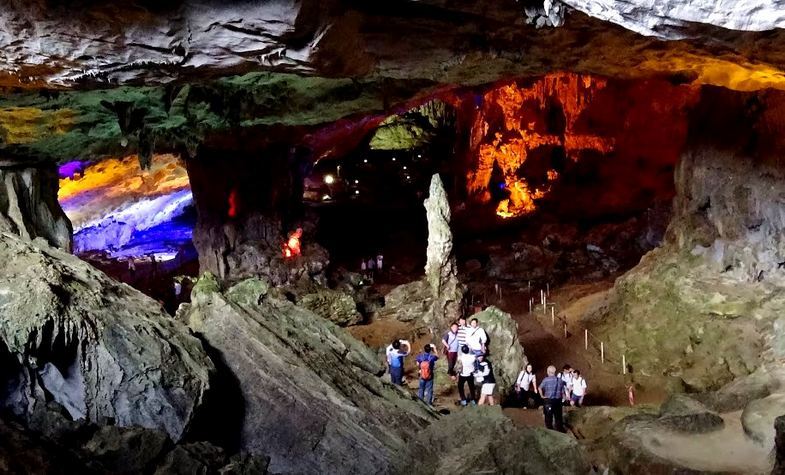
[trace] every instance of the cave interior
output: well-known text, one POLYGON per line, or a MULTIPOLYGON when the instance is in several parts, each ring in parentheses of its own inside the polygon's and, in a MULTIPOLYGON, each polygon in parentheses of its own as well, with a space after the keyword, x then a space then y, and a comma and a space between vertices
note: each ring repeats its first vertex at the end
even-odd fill
MULTIPOLYGON (((494 461, 493 473, 538 473, 555 463, 538 444, 564 446, 574 467, 614 473, 782 473, 785 468, 785 89, 785 6, 723 7, 722 2, 665 0, 661 8, 637 2, 519 1, 319 2, 101 2, 36 0, 27 5, 12 1, 0 16, 0 167, 0 251, 10 263, 0 277, 0 359, 0 433, 26 449, 25 456, 8 467, 59 474, 41 454, 57 454, 65 467, 113 474, 118 459, 102 446, 110 428, 145 428, 121 437, 134 447, 130 473, 174 473, 179 459, 215 474, 234 463, 240 473, 367 473, 367 468, 386 463, 384 473, 407 473, 419 443, 448 444, 431 429, 492 422, 518 438, 543 437, 541 414, 522 410, 515 377, 529 362, 542 380, 548 365, 574 364, 589 381, 588 408, 565 408, 572 436, 531 445, 542 465, 520 465, 527 456, 494 461), (404 389, 392 388, 382 355, 390 341, 407 340, 416 354, 428 343, 441 347, 442 334, 458 318, 477 318, 488 333, 502 411, 465 416, 451 371, 437 362, 435 413, 417 400, 418 366, 406 359, 404 389), (357 442, 369 445, 352 460, 332 454, 357 442), (260 387, 255 381, 276 377, 294 387, 260 387), (216 412, 226 404, 234 406, 224 426, 216 412), (144 459, 135 436, 156 447, 144 459), (415 437, 401 420, 423 429, 415 437)), ((443 461, 410 472, 429 473, 456 468, 443 461)), ((0 469, 9 455, 0 447, 0 469)))

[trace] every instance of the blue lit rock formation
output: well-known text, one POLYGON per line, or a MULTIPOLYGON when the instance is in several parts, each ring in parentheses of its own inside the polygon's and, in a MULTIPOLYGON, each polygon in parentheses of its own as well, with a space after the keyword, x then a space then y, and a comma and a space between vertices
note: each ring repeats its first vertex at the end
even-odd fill
POLYGON ((102 251, 114 258, 136 257, 153 254, 159 260, 170 260, 182 249, 189 246, 195 218, 193 208, 193 201, 185 169, 179 165, 177 157, 169 154, 154 157, 151 169, 147 171, 141 170, 135 157, 128 157, 122 160, 112 159, 89 166, 74 161, 61 166, 61 179, 60 202, 73 223, 74 231, 74 252, 102 251))

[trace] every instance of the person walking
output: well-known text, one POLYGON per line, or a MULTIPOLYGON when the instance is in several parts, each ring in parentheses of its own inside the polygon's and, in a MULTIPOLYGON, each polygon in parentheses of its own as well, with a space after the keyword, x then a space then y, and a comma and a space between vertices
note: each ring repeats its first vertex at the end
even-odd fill
POLYGON ((474 380, 474 373, 476 369, 476 358, 467 345, 461 346, 461 352, 458 358, 459 375, 458 380, 458 388, 461 406, 465 406, 469 404, 475 405, 474 398, 475 387, 474 380), (469 389, 468 396, 464 389, 467 384, 469 389))
POLYGON ((543 409, 545 424, 546 428, 553 430, 554 429, 560 432, 565 432, 563 421, 563 398, 565 394, 564 381, 560 378, 556 377, 556 367, 552 365, 547 367, 547 377, 541 382, 539 390, 540 395, 543 399, 543 409))
POLYGON ((129 280, 133 280, 134 279, 136 270, 135 261, 133 257, 130 257, 127 262, 128 264, 129 280))
POLYGON ((449 330, 444 334, 442 339, 443 351, 447 356, 448 366, 447 373, 455 381, 455 367, 457 360, 459 348, 460 347, 459 342, 458 323, 454 322, 451 325, 449 330))
POLYGON ((419 370, 419 382, 418 397, 428 405, 433 405, 434 395, 433 396, 434 378, 434 365, 438 358, 435 354, 436 350, 432 345, 426 344, 422 352, 416 358, 419 370))
POLYGON ((480 397, 478 405, 484 405, 487 399, 489 405, 493 406, 495 403, 493 394, 496 384, 492 363, 482 354, 477 357, 479 362, 477 372, 482 377, 480 393, 480 397))
POLYGON ((403 368, 404 358, 409 355, 411 348, 410 343, 406 340, 395 339, 386 349, 386 357, 392 384, 399 385, 399 386, 403 385, 403 368), (400 348, 406 347, 405 351, 400 348))
POLYGON ((481 354, 485 354, 487 349, 486 345, 488 338, 484 329, 479 326, 479 322, 477 318, 473 318, 470 323, 470 327, 467 333, 467 343, 471 350, 477 357, 481 354))
POLYGON ((565 364, 561 373, 557 377, 563 381, 565 388, 565 394, 563 402, 565 404, 569 404, 571 401, 571 396, 573 381, 573 370, 569 364, 565 364))
POLYGON ((582 407, 584 398, 586 394, 587 390, 587 384, 585 380, 582 376, 580 370, 575 370, 573 374, 572 386, 571 401, 571 406, 582 407))
POLYGON ((522 405, 523 409, 529 409, 529 401, 533 400, 536 408, 539 401, 537 378, 533 372, 533 368, 531 364, 527 364, 525 368, 519 374, 515 384, 515 390, 518 400, 522 405))

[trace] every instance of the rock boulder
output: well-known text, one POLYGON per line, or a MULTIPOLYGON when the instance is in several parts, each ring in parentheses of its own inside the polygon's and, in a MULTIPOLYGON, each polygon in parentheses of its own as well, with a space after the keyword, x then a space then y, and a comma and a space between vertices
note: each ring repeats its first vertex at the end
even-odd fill
POLYGON ((320 288, 318 291, 305 295, 298 300, 298 305, 310 310, 321 317, 331 321, 340 326, 353 325, 362 322, 362 315, 358 312, 356 302, 351 296, 341 292, 324 288, 320 288))
POLYGON ((718 414, 708 409, 701 403, 683 394, 673 394, 661 407, 658 422, 672 429, 685 432, 696 433, 708 432, 724 428, 724 421, 718 414))
POLYGON ((495 377, 497 382, 497 394, 501 395, 502 401, 512 389, 519 373, 528 363, 523 348, 518 339, 518 325, 511 315, 491 305, 483 311, 473 315, 470 319, 477 318, 480 326, 486 331, 489 340, 488 344, 489 358, 494 366, 495 377))
POLYGON ((519 428, 496 407, 477 407, 446 416, 439 423, 419 432, 400 457, 396 473, 427 474, 462 473, 555 474, 581 474, 590 473, 590 468, 578 443, 575 439, 566 435, 541 428, 519 428))
POLYGON ((268 284, 256 279, 245 280, 224 292, 219 292, 218 282, 208 274, 194 288, 191 304, 181 306, 178 316, 205 339, 235 378, 244 406, 239 422, 240 448, 255 454, 271 456, 270 470, 276 472, 319 473, 378 473, 395 461, 410 437, 434 420, 435 415, 410 395, 382 381, 384 370, 381 359, 372 351, 340 328, 310 311, 267 293, 268 284))
POLYGON ((109 419, 119 426, 140 426, 163 431, 178 441, 188 427, 208 388, 213 365, 199 341, 189 333, 186 327, 167 316, 160 305, 132 288, 114 281, 101 272, 75 257, 50 247, 40 241, 26 242, 4 232, 0 237, 0 259, 4 264, 0 272, 0 362, 0 387, 5 388, 0 399, 0 406, 29 421, 51 399, 66 409, 71 419, 98 422, 109 419))

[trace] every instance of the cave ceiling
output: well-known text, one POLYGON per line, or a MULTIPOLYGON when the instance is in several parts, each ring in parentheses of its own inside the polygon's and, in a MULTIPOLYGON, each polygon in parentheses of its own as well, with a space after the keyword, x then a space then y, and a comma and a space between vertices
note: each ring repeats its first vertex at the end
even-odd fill
POLYGON ((7 157, 59 161, 139 152, 145 157, 160 149, 192 148, 220 131, 324 124, 357 114, 377 114, 457 86, 475 86, 505 79, 566 71, 624 79, 667 77, 674 81, 717 85, 738 90, 785 89, 785 12, 785 2, 655 1, 579 1, 551 2, 550 13, 533 2, 438 0, 381 2, 293 0, 259 2, 175 1, 64 2, 0 0, 0 120, 0 148, 7 157))

